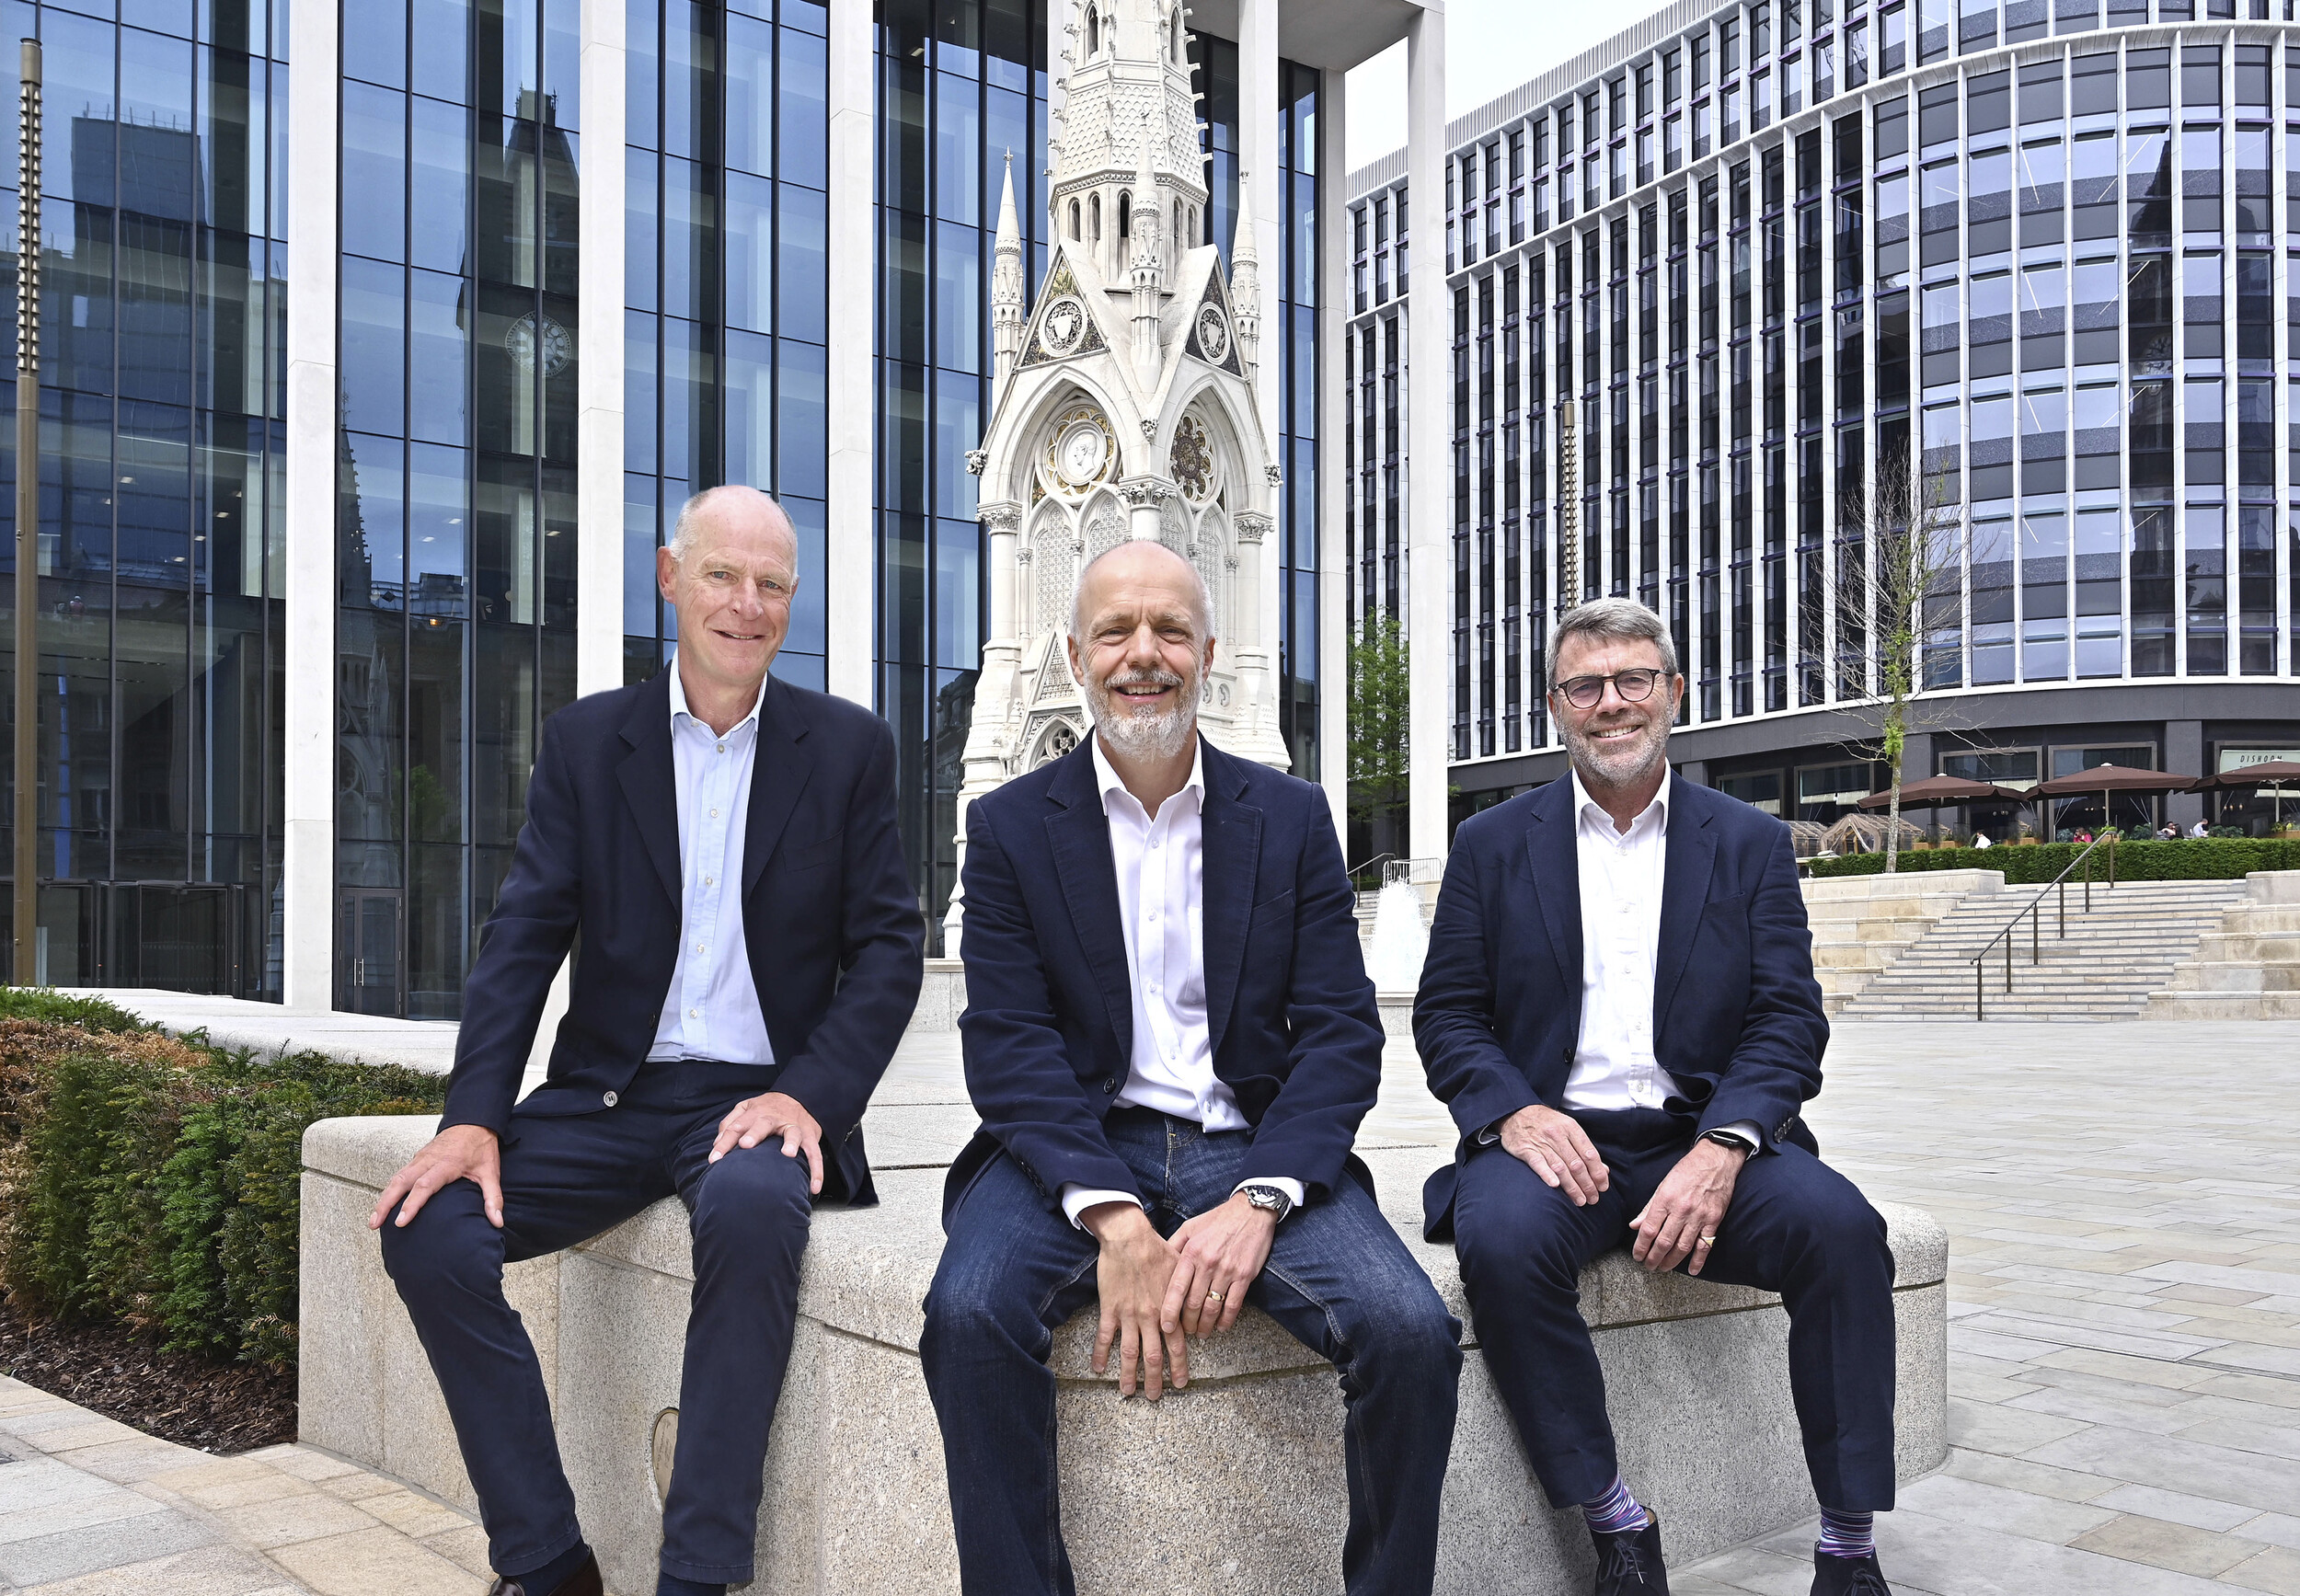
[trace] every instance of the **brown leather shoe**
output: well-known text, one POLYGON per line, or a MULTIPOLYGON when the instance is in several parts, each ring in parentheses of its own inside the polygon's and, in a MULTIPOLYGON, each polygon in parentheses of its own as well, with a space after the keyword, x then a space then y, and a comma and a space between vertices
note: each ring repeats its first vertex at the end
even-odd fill
POLYGON ((489 1588, 489 1596, 603 1596, 602 1577, 594 1556, 588 1558, 574 1574, 552 1590, 532 1590, 520 1579, 499 1576, 489 1588))

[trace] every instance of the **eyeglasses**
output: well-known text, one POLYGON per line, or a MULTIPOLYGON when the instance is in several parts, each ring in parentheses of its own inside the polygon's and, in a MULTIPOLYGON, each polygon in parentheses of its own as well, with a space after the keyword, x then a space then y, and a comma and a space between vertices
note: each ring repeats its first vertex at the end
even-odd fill
POLYGON ((1556 684, 1552 690, 1576 708, 1586 709, 1595 706, 1602 700, 1606 683, 1611 683, 1621 699, 1627 702, 1639 702, 1650 697, 1662 674, 1659 670, 1639 668, 1605 675, 1581 676, 1556 684))

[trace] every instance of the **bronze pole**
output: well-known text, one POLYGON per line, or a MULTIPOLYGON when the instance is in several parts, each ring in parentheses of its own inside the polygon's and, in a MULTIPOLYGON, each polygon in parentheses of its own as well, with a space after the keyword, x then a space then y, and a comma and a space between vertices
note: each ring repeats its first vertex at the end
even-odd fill
POLYGON ((25 39, 20 46, 19 149, 20 156, 16 467, 15 718, 13 839, 13 982, 29 987, 37 981, 37 815, 38 758, 36 695, 38 580, 40 373, 41 134, 41 48, 37 40, 25 39))

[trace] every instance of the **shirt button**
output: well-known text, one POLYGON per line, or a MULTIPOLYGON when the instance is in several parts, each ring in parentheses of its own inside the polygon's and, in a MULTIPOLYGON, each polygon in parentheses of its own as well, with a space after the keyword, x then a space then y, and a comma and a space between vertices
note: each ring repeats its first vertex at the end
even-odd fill
POLYGON ((611 1108, 616 1106, 619 1100, 618 1094, 612 1090, 603 1093, 603 1102, 604 1106, 611 1108))
POLYGON ((1154 923, 1158 919, 1158 914, 1156 910, 1148 912, 1147 917, 1149 921, 1154 923))
POLYGON ((719 809, 716 808, 712 808, 709 811, 710 818, 718 818, 719 814, 719 809))
POLYGON ((695 946, 694 951, 699 954, 705 953, 707 950, 707 945, 699 943, 695 946))
POLYGON ((726 752, 726 745, 722 742, 717 745, 717 752, 722 753, 726 752))
POLYGON ((704 879, 704 885, 708 888, 714 884, 714 878, 707 876, 704 879))
POLYGON ((696 1008, 691 1008, 688 1012, 689 1017, 700 1017, 700 1010, 697 1006, 696 1008))

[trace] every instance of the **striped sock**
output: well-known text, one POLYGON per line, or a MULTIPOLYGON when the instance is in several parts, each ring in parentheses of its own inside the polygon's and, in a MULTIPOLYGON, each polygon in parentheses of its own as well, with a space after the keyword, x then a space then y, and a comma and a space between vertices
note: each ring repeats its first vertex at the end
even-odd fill
POLYGON ((1874 1556, 1873 1513, 1839 1511, 1823 1507, 1822 1511, 1822 1530, 1816 1551, 1839 1557, 1858 1558, 1874 1556))
POLYGON ((1590 1529, 1596 1534, 1644 1530, 1650 1522, 1650 1516, 1630 1492, 1624 1480, 1617 1475, 1608 1491, 1599 1498, 1582 1504, 1581 1508, 1590 1529))

